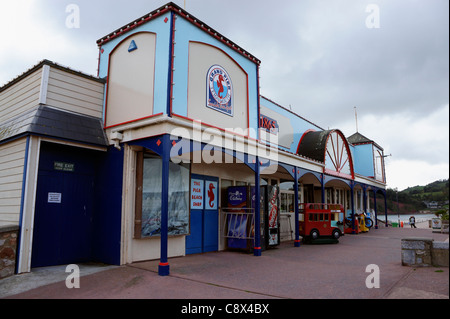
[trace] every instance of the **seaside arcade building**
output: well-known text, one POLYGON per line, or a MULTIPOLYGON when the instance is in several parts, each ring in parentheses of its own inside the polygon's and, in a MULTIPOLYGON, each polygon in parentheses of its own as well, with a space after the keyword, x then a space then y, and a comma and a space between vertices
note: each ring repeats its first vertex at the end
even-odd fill
MULTIPOLYGON (((300 246, 298 203, 329 203, 342 204, 355 234, 355 218, 359 213, 373 211, 372 217, 377 228, 376 193, 385 194, 386 183, 383 148, 358 132, 347 139, 339 129, 326 130, 259 94, 259 59, 172 2, 163 6, 98 40, 99 52, 98 77, 93 77, 45 60, 0 88, 0 225, 19 225, 16 273, 28 272, 35 267, 91 261, 120 265, 145 260, 160 259, 159 274, 169 275, 169 257, 227 249, 227 188, 235 186, 254 186, 254 198, 260 198, 261 186, 275 185, 279 188, 281 240, 292 240, 295 246, 300 246), (370 208, 370 191, 375 205, 370 208)), ((251 250, 257 257, 263 253, 261 227, 254 227, 251 250)), ((260 202, 256 200, 251 215, 254 225, 261 224, 260 202)))

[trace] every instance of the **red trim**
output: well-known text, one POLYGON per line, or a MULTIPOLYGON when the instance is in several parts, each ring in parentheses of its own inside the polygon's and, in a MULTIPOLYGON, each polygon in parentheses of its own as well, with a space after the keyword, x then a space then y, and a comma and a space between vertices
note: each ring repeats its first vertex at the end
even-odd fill
POLYGON ((224 44, 233 50, 240 54, 254 63, 258 64, 262 63, 258 59, 235 44, 210 28, 210 27, 205 24, 197 19, 193 17, 185 11, 180 9, 181 10, 175 12, 194 25, 198 28, 206 32, 217 40, 224 44))
MULTIPOLYGON (((156 37, 156 33, 147 31, 141 31, 132 34, 128 36, 123 39, 113 48, 109 54, 108 59, 108 66, 106 84, 105 100, 104 121, 104 125, 106 125, 107 121, 107 112, 108 104, 109 88, 110 71, 111 63, 111 58, 116 49, 123 43, 129 39, 131 37, 141 33, 145 33, 154 34, 156 37)), ((104 129, 110 128, 116 126, 121 125, 132 122, 133 121, 137 121, 142 119, 144 118, 139 118, 141 119, 137 119, 126 122, 121 123, 108 126, 104 126, 104 129)), ((155 71, 153 75, 153 93, 155 90, 155 79, 156 67, 154 66, 155 71)), ((153 106, 152 113, 154 110, 154 95, 153 98, 153 106)), ((156 46, 155 48, 155 56, 156 56, 156 46)), ((156 57, 155 57, 155 62, 153 63, 156 63, 156 57)), ((99 63, 100 65, 100 60, 99 63)))
POLYGON ((160 262, 159 265, 160 266, 169 266, 169 263, 168 262, 164 263, 160 262))
POLYGON ((172 11, 176 14, 181 16, 188 21, 194 25, 198 28, 206 32, 216 39, 248 59, 259 65, 262 62, 248 52, 241 48, 237 45, 214 30, 201 21, 191 15, 180 7, 173 3, 169 4, 159 8, 148 14, 130 23, 125 27, 123 27, 108 35, 98 40, 97 43, 99 46, 104 44, 121 35, 135 28, 140 25, 153 19, 167 12, 168 11, 172 11))
POLYGON ((341 177, 347 179, 353 180, 354 178, 354 176, 342 173, 327 169, 324 169, 324 173, 330 175, 338 177, 341 177))
POLYGON ((258 142, 258 140, 254 138, 247 135, 244 135, 237 133, 209 124, 203 122, 198 120, 192 119, 188 117, 173 113, 173 117, 177 117, 185 119, 192 122, 201 122, 201 125, 204 125, 209 127, 218 129, 219 130, 233 135, 240 136, 244 138, 258 142))
MULTIPOLYGON (((324 158, 323 162, 325 166, 324 167, 324 173, 331 175, 345 178, 354 180, 354 174, 353 161, 352 157, 347 140, 343 134, 340 130, 332 130, 328 135, 325 144, 324 158), (338 162, 339 166, 338 168, 332 159, 331 159, 331 155, 327 149, 328 141, 332 133, 333 133, 336 132, 338 136, 340 136, 344 143, 345 148, 347 152, 350 169, 351 175, 350 175, 336 171, 332 171, 328 169, 326 169, 326 154, 328 153, 330 156, 330 158, 332 162, 336 169, 340 169, 347 161, 344 162, 344 164, 338 162)), ((331 137, 332 144, 333 148, 333 153, 334 151, 334 147, 333 138, 331 137)))
POLYGON ((148 116, 132 120, 126 122, 118 123, 120 124, 116 124, 109 126, 103 128, 106 129, 107 129, 115 127, 122 125, 129 124, 135 122, 141 121, 142 120, 147 119, 158 116, 165 114, 162 111, 161 113, 155 114, 148 116))
POLYGON ((255 250, 261 250, 261 247, 254 247, 255 250))
POLYGON ((311 132, 315 132, 315 130, 313 129, 307 129, 309 130, 305 131, 300 139, 300 141, 299 141, 296 153, 298 156, 300 146, 304 137, 305 137, 305 135, 311 132))
POLYGON ((167 11, 172 10, 172 6, 170 6, 163 9, 159 9, 154 13, 148 14, 146 18, 143 17, 130 23, 125 28, 123 27, 113 32, 107 36, 97 41, 97 43, 99 46, 104 44, 126 33, 148 21, 166 13, 167 11))

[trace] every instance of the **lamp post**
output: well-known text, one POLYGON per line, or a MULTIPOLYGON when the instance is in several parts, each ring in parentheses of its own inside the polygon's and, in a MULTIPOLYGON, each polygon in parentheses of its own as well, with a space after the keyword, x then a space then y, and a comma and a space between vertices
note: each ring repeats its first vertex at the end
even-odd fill
POLYGON ((398 194, 398 188, 395 188, 396 192, 397 209, 398 213, 398 227, 400 227, 400 211, 399 207, 398 194))

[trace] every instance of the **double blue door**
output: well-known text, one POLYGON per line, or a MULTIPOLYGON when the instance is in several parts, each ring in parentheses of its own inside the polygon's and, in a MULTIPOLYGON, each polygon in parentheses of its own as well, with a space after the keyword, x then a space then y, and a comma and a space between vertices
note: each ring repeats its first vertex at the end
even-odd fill
POLYGON ((94 153, 58 145, 42 144, 37 185, 33 240, 31 267, 38 267, 92 261, 93 226, 94 186, 94 153))
POLYGON ((218 230, 219 226, 218 211, 219 179, 214 177, 192 174, 191 179, 190 210, 190 233, 186 238, 186 254, 192 254, 209 252, 218 250, 218 230))

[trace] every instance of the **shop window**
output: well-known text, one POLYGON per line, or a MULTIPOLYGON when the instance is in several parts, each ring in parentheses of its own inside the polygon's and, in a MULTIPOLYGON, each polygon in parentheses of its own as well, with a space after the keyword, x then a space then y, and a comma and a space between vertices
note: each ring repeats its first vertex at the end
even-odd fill
MULTIPOLYGON (((162 176, 162 160, 160 157, 150 153, 138 152, 137 156, 136 179, 135 227, 134 238, 149 238, 161 235, 161 204, 162 176)), ((190 174, 190 168, 189 164, 176 164, 169 162, 169 194, 168 209, 169 213, 168 230, 168 235, 185 235, 189 233, 189 196, 190 174)))
POLYGON ((294 194, 281 191, 281 200, 280 211, 283 212, 294 212, 294 194))
POLYGON ((293 181, 281 180, 280 185, 280 190, 289 190, 293 191, 294 189, 294 183, 293 181))

